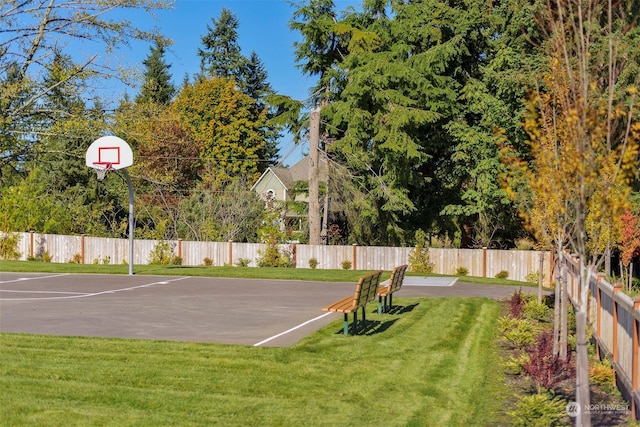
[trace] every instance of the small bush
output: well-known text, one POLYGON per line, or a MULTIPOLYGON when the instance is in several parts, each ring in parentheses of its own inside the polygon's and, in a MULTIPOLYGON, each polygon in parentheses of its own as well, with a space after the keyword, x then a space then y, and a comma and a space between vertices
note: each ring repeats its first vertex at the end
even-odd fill
POLYGON ((34 256, 28 256, 27 259, 28 261, 47 262, 51 262, 52 258, 52 256, 47 252, 49 251, 42 251, 42 252, 34 256))
POLYGON ((246 258, 240 258, 237 260, 235 265, 239 267, 249 267, 251 260, 246 258))
POLYGON ((538 393, 531 395, 527 395, 520 397, 516 405, 516 410, 512 411, 508 413, 511 417, 513 421, 512 425, 519 427, 542 427, 564 425, 562 421, 566 414, 566 401, 558 396, 553 396, 547 393, 538 393))
POLYGON ((149 258, 149 265, 175 265, 176 258, 173 254, 173 249, 169 243, 165 241, 159 241, 151 252, 149 258))
POLYGON ((602 361, 598 361, 590 366, 589 378, 590 384, 592 384, 600 387, 607 392, 611 393, 616 390, 615 375, 615 371, 611 365, 611 362, 607 359, 603 359, 602 361))
MULTIPOLYGON (((525 277, 525 281, 532 284, 538 284, 539 278, 539 272, 535 271, 537 272, 532 272, 526 275, 525 277)), ((545 277, 544 273, 542 276, 542 280, 544 281, 545 277)))
POLYGON ((351 261, 347 260, 343 260, 345 261, 342 261, 341 266, 343 270, 347 270, 351 269, 352 264, 351 261))
POLYGON ((514 347, 522 349, 533 343, 536 335, 539 331, 539 329, 529 321, 521 318, 505 317, 501 317, 499 320, 499 328, 502 339, 514 347))
POLYGON ((318 260, 316 258, 312 258, 308 261, 310 269, 316 269, 318 264, 318 260))
POLYGON ((574 376, 575 368, 569 356, 571 352, 568 353, 567 359, 562 359, 557 355, 553 354, 553 339, 552 334, 548 331, 542 331, 536 338, 534 342, 526 347, 526 351, 529 356, 529 362, 524 364, 523 368, 532 381, 538 392, 545 390, 556 390, 561 382, 574 376))
POLYGON ((288 253, 279 250, 278 246, 274 238, 270 236, 266 249, 257 251, 259 256, 257 262, 258 267, 282 267, 289 268, 293 267, 293 264, 288 253))
POLYGON ((509 309, 509 313, 512 318, 521 318, 525 315, 523 313, 524 311, 524 307, 526 304, 526 300, 523 295, 520 288, 518 289, 507 302, 507 305, 509 309))
POLYGON ((510 274, 506 271, 503 270, 501 271, 495 275, 495 278, 500 279, 507 279, 509 275, 510 274))
POLYGON ((538 302, 537 299, 530 299, 525 303, 523 310, 524 316, 529 319, 540 321, 544 321, 549 320, 551 310, 546 304, 538 302))
POLYGON ((73 257, 73 258, 68 261, 69 263, 80 264, 82 263, 82 255, 78 253, 76 253, 73 257))
POLYGON ((420 229, 415 232, 416 247, 410 252, 408 262, 409 260, 409 268, 411 272, 432 273, 434 268, 434 264, 430 262, 430 257, 426 233, 420 229))
POLYGON ((213 262, 213 260, 207 257, 206 256, 203 260, 203 265, 207 267, 208 267, 212 266, 213 262))
POLYGON ((16 260, 20 258, 21 254, 18 252, 19 236, 17 233, 6 233, 0 235, 0 259, 9 260, 16 260))
POLYGON ((182 265, 183 260, 182 257, 178 256, 176 256, 172 258, 171 263, 173 265, 182 265))
POLYGON ((458 267, 455 272, 455 275, 458 276, 466 276, 469 274, 469 270, 465 267, 458 267))

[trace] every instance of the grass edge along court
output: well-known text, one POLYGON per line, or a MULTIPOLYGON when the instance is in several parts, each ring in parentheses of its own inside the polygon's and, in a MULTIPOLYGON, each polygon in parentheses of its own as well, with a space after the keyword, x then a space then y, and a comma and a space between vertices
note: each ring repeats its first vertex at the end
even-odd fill
POLYGON ((124 425, 327 426, 344 425, 395 426, 496 425, 502 417, 500 413, 505 392, 495 350, 496 321, 500 314, 499 302, 480 298, 403 298, 396 313, 379 315, 371 308, 370 327, 366 335, 343 337, 341 317, 290 348, 272 348, 162 341, 43 336, 22 334, 0 334, 0 424, 4 426, 41 425, 58 426, 85 425, 124 425))

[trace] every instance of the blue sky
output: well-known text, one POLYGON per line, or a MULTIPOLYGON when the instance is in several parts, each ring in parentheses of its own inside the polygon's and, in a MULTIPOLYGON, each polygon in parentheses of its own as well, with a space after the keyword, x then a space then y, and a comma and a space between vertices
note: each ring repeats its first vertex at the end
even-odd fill
MULTIPOLYGON (((171 66, 170 71, 177 87, 181 84, 186 73, 192 76, 199 71, 200 59, 196 50, 202 46, 201 39, 207 32, 207 25, 213 27, 213 20, 217 19, 222 9, 227 7, 239 20, 239 43, 244 55, 249 56, 254 50, 263 63, 268 74, 268 80, 276 92, 301 100, 306 99, 316 79, 301 74, 294 61, 293 42, 299 39, 299 34, 290 30, 288 25, 295 9, 285 0, 176 0, 173 9, 156 12, 157 20, 147 16, 128 16, 127 18, 142 28, 148 29, 156 26, 163 35, 174 40, 174 45, 168 49, 165 59, 171 66)), ((142 61, 149 55, 149 44, 135 43, 129 48, 125 48, 118 52, 119 59, 130 66, 142 68, 142 61)), ((359 7, 361 0, 333 0, 337 11, 342 11, 351 6, 359 7)), ((293 148, 291 137, 284 137, 281 143, 281 155, 284 155, 293 148)), ((306 147, 302 146, 289 156, 285 163, 292 164, 306 147)), ((128 89, 130 95, 134 95, 138 92, 128 89)))

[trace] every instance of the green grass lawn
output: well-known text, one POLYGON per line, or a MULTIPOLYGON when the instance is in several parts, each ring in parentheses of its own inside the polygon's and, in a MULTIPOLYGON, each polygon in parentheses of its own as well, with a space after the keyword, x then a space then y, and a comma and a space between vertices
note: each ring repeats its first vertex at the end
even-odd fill
MULTIPOLYGON (((341 282, 357 282, 358 278, 370 272, 369 270, 333 270, 302 268, 237 267, 233 266, 215 267, 192 266, 154 265, 134 265, 134 273, 142 275, 171 275, 217 277, 262 278, 281 280, 303 280, 341 282)), ((50 263, 34 261, 14 261, 0 260, 0 272, 34 272, 100 274, 128 274, 128 265, 103 265, 64 263, 50 263)), ((459 279, 466 282, 482 284, 494 284, 518 286, 536 286, 535 284, 503 279, 464 276, 459 279)), ((381 277, 383 281, 389 278, 391 272, 386 270, 381 277)), ((407 272, 407 275, 426 276, 424 274, 407 272)), ((444 276, 436 274, 426 274, 427 276, 444 276)))
POLYGON ((474 426, 502 424, 500 411, 505 392, 494 345, 500 308, 498 302, 476 298, 448 298, 418 299, 402 298, 397 302, 405 308, 403 313, 378 315, 372 306, 367 318, 372 325, 367 335, 343 337, 341 318, 289 348, 271 348, 158 341, 0 334, 0 426, 42 425, 53 426, 89 425, 138 426, 180 425, 267 426, 474 426))

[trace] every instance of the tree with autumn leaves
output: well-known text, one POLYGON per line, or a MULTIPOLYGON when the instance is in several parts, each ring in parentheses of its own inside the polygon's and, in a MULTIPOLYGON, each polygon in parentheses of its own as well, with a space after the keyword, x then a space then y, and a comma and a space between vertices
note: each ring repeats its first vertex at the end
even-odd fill
MULTIPOLYGON (((531 153, 529 158, 506 157, 511 165, 510 184, 511 192, 528 224, 540 242, 556 248, 560 259, 565 248, 577 255, 580 263, 580 298, 576 306, 577 352, 576 387, 579 407, 586 408, 590 402, 587 348, 587 309, 589 280, 604 262, 607 247, 617 241, 616 226, 629 205, 632 181, 638 165, 638 140, 640 136, 640 124, 635 103, 638 75, 627 71, 638 66, 632 59, 636 53, 629 45, 636 37, 629 3, 591 0, 548 0, 538 14, 538 23, 545 33, 544 51, 549 61, 540 69, 540 76, 529 99, 529 113, 524 125, 529 137, 531 153)), ((576 423, 582 426, 590 425, 589 411, 580 411, 576 423)))

